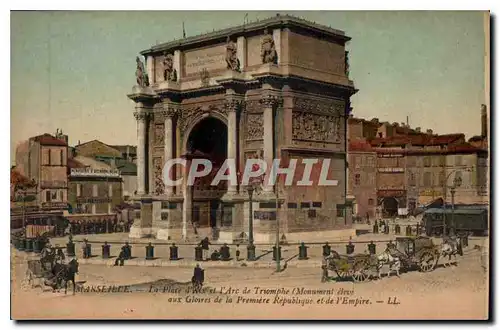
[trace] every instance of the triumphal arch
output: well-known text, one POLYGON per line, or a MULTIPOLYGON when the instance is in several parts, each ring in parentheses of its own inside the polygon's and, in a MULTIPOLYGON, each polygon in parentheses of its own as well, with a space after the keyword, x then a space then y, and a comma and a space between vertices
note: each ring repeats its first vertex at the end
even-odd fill
MULTIPOLYGON (((133 238, 149 236, 171 240, 190 239, 209 231, 221 242, 233 242, 247 238, 251 229, 255 242, 274 242, 277 222, 280 230, 289 241, 320 239, 326 233, 345 237, 352 234, 352 206, 346 196, 346 120, 351 109, 350 98, 356 91, 349 77, 348 60, 345 44, 351 39, 341 31, 289 16, 277 16, 268 19, 154 46, 140 53, 144 59, 137 57, 136 84, 128 97, 135 102, 135 117, 137 121, 137 146, 138 188, 136 197, 142 204, 130 234, 133 238), (284 168, 294 159, 298 161, 292 184, 287 186, 280 175, 275 183, 262 183, 251 196, 247 187, 237 183, 223 182, 213 187, 209 176, 197 179, 193 187, 187 185, 173 186, 164 184, 164 163, 175 158, 192 159, 209 158, 217 168, 226 159, 235 159, 238 176, 243 171, 247 158, 259 158, 270 164, 276 158, 284 168), (318 163, 311 165, 311 182, 318 178, 321 163, 328 159, 330 165, 326 174, 336 184, 327 186, 297 184, 308 165, 306 159, 319 159, 318 163)), ((175 166, 169 176, 183 178, 186 174, 184 166, 175 166)))

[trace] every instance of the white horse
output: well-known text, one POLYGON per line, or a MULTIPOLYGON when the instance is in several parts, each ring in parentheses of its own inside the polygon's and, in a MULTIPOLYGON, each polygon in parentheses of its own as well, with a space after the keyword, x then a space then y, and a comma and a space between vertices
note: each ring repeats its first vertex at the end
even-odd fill
POLYGON ((391 255, 387 249, 384 252, 377 256, 377 268, 379 280, 381 277, 381 270, 384 265, 388 265, 389 266, 389 270, 388 271, 387 276, 390 276, 391 272, 395 271, 397 276, 399 277, 400 273, 401 266, 401 262, 400 258, 395 256, 391 255))
POLYGON ((457 260, 457 255, 463 255, 460 239, 456 237, 453 238, 447 238, 443 239, 443 243, 441 249, 441 256, 444 257, 448 256, 448 260, 443 263, 444 268, 445 267, 450 266, 452 262, 451 261, 452 256, 454 257, 454 261, 456 264, 457 260))

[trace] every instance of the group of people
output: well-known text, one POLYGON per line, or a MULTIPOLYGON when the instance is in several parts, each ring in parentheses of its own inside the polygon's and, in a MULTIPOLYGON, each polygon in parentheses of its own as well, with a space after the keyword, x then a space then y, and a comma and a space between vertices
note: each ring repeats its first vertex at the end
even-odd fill
POLYGON ((78 220, 74 222, 69 224, 66 234, 70 233, 74 235, 83 234, 87 235, 88 234, 115 233, 116 232, 129 232, 131 226, 131 222, 126 222, 122 220, 118 221, 117 219, 112 220, 110 219, 107 220, 104 219, 100 220, 92 220, 86 221, 78 220))

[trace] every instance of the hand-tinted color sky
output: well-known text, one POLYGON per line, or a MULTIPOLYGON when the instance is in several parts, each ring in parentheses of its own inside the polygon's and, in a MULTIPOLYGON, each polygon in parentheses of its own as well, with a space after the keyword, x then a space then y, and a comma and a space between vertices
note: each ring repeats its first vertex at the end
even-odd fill
MULTIPOLYGON (((242 24, 245 12, 215 12, 12 12, 11 19, 11 154, 20 141, 45 132, 54 133, 58 127, 70 135, 70 144, 96 139, 111 144, 136 144, 136 126, 133 114, 134 104, 126 97, 135 83, 135 55, 154 44, 181 38, 183 20, 188 36, 242 24)), ((468 136, 480 133, 480 104, 484 102, 484 42, 483 12, 306 12, 283 12, 343 30, 353 39, 349 44, 351 77, 359 91, 352 99, 355 116, 367 118, 377 117, 381 120, 404 122, 409 115, 410 126, 430 128, 439 133, 463 132, 468 136)), ((263 19, 276 14, 273 12, 248 12, 249 20, 263 19)))

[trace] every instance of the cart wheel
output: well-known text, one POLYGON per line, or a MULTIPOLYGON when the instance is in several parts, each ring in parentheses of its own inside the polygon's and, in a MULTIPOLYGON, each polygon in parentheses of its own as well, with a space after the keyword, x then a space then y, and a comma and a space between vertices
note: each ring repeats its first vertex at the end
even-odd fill
POLYGON ((419 264, 420 270, 423 272, 428 272, 432 271, 435 267, 437 263, 437 259, 435 255, 428 251, 424 251, 420 257, 419 264))
POLYGON ((362 261, 359 261, 354 264, 353 270, 352 277, 355 282, 364 282, 369 280, 369 276, 367 273, 367 266, 366 262, 362 261))

